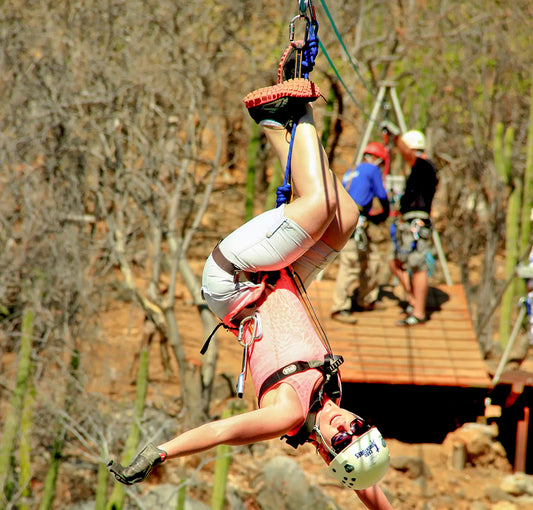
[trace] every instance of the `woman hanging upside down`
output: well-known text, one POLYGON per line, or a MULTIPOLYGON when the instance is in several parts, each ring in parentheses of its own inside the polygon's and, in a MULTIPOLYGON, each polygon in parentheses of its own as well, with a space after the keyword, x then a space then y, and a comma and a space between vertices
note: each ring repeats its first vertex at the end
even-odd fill
POLYGON ((354 490, 367 508, 377 510, 393 509, 376 483, 385 475, 389 461, 388 450, 379 431, 354 414, 338 406, 340 398, 336 361, 317 334, 297 293, 298 281, 305 287, 337 254, 354 230, 358 216, 357 207, 330 169, 315 128, 311 103, 320 96, 318 87, 308 79, 297 78, 252 92, 244 100, 251 116, 260 125, 283 166, 288 160, 291 135, 290 127, 295 124, 291 161, 293 201, 258 216, 240 227, 221 241, 207 259, 203 273, 202 292, 209 307, 227 326, 244 330, 243 339, 249 349, 248 364, 258 397, 259 409, 202 425, 157 446, 148 444, 127 467, 110 460, 108 467, 120 483, 131 484, 142 481, 155 466, 168 459, 198 453, 222 444, 242 445, 283 436, 295 447, 306 442, 314 444, 334 476, 344 485, 354 490))

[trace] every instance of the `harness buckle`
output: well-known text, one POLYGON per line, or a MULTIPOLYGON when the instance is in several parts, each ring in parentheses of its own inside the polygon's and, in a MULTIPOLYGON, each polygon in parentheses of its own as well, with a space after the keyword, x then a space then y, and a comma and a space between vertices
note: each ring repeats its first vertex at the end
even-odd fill
POLYGON ((338 368, 344 361, 343 357, 340 355, 335 355, 328 357, 329 371, 334 372, 338 370, 338 368))

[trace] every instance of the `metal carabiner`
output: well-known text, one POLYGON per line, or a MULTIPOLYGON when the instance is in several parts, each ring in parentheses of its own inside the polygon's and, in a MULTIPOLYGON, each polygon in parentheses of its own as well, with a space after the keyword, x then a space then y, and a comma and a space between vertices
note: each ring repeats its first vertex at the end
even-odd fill
POLYGON ((254 342, 262 337, 262 331, 260 325, 259 313, 257 311, 252 315, 242 320, 239 326, 238 341, 244 348, 242 361, 241 372, 238 377, 237 386, 237 395, 239 398, 243 398, 244 392, 244 387, 247 374, 247 369, 249 350, 252 346, 254 342), (250 339, 247 341, 243 341, 245 325, 252 320, 254 321, 253 328, 251 332, 250 339))
POLYGON ((420 230, 424 224, 423 220, 419 219, 413 219, 410 225, 411 227, 411 231, 415 240, 419 240, 420 236, 419 231, 420 233, 420 230))
POLYGON ((294 41, 295 25, 295 21, 302 18, 305 19, 306 23, 305 35, 303 40, 305 45, 306 41, 307 42, 310 24, 311 22, 309 18, 305 15, 303 14, 299 14, 292 18, 289 24, 289 40, 292 44, 294 41))
POLYGON ((262 333, 260 326, 259 317, 257 310, 254 314, 244 318, 240 323, 239 327, 238 340, 241 346, 245 347, 247 344, 251 345, 255 341, 261 339, 262 333), (249 342, 243 342, 244 330, 246 323, 251 322, 249 321, 254 321, 252 332, 249 342))

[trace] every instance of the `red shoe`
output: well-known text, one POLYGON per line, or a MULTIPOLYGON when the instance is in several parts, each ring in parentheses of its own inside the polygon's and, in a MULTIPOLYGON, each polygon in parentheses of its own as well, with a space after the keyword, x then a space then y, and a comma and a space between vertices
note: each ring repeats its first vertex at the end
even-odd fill
POLYGON ((288 80, 288 81, 272 86, 259 89, 252 92, 245 97, 243 101, 254 121, 259 124, 261 121, 272 120, 286 127, 301 118, 306 113, 306 104, 315 101, 320 95, 320 91, 317 85, 309 80, 301 79, 288 80))

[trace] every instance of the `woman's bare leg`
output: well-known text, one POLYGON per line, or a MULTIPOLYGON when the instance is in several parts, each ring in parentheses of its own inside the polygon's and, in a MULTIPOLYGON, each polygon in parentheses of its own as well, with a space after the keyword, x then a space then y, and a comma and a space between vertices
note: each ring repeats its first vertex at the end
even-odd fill
POLYGON ((353 233, 358 221, 359 213, 357 205, 347 192, 338 179, 334 175, 334 185, 337 201, 337 205, 335 215, 322 236, 321 240, 333 249, 339 251, 343 248, 350 237, 353 233))
MULTIPOLYGON (((330 171, 328 161, 317 134, 313 119, 312 108, 308 105, 306 114, 301 118, 296 128, 291 161, 291 171, 294 200, 285 206, 284 215, 293 220, 301 227, 316 241, 320 239, 336 216, 338 204, 337 200, 339 192, 334 174, 330 171)), ((277 155, 283 168, 285 168, 289 150, 290 134, 283 128, 277 128, 270 126, 263 126, 266 136, 277 155)))

